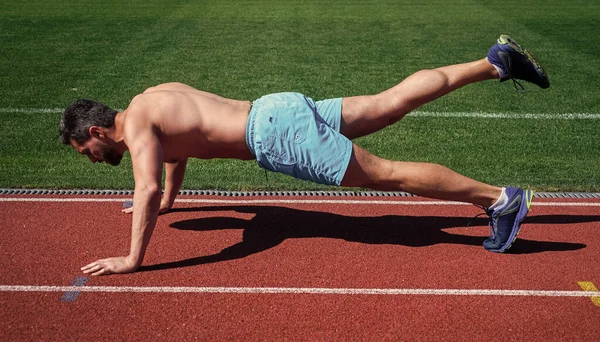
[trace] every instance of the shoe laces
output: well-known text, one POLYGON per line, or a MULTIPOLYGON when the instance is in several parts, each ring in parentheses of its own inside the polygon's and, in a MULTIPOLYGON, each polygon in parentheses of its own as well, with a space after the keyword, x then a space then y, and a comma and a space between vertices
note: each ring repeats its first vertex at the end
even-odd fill
POLYGON ((523 85, 514 78, 511 77, 511 79, 513 82, 514 87, 519 93, 523 94, 525 91, 525 89, 523 85), (519 87, 516 86, 518 85, 519 87))
POLYGON ((485 207, 480 205, 474 204, 473 205, 483 210, 484 212, 485 213, 480 213, 473 217, 471 219, 468 223, 466 227, 469 227, 471 225, 472 221, 476 219, 481 216, 486 215, 487 215, 487 210, 489 209, 485 207))
MULTIPOLYGON (((483 210, 484 212, 485 213, 480 213, 471 218, 466 227, 468 227, 471 225, 472 221, 483 215, 488 215, 488 208, 480 205, 474 204, 473 205, 483 210)), ((492 227, 492 218, 490 215, 490 220, 488 223, 488 230, 491 238, 493 239, 494 237, 494 233, 492 227)))

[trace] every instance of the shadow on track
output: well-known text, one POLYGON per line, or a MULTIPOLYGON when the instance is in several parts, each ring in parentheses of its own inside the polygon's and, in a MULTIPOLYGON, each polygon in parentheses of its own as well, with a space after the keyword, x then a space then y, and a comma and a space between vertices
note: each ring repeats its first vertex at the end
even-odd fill
MULTIPOLYGON (((390 244, 414 247, 428 246, 442 243, 481 246, 485 237, 471 236, 452 234, 442 230, 448 228, 466 228, 470 221, 470 226, 487 226, 488 218, 480 218, 428 216, 394 216, 358 217, 273 206, 217 206, 213 207, 187 208, 175 209, 171 212, 199 212, 232 211, 255 214, 252 219, 244 219, 228 217, 209 217, 186 220, 172 223, 171 227, 182 230, 203 231, 230 229, 244 229, 242 242, 226 248, 216 254, 191 258, 183 260, 146 266, 142 266, 139 271, 150 271, 199 265, 242 258, 275 247, 288 238, 334 238, 369 244, 390 244)), ((537 241, 522 239, 518 239, 514 246, 508 251, 512 254, 524 254, 551 251, 566 251, 582 249, 587 246, 579 243, 537 241)), ((541 215, 528 217, 524 223, 553 224, 579 223, 600 221, 600 216, 541 215)))

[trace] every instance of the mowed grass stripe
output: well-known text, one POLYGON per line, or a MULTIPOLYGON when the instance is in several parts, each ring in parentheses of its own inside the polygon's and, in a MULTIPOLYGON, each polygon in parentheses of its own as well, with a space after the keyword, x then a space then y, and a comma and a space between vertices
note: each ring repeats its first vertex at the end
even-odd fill
MULTIPOLYGON (((406 116, 409 117, 421 117, 474 118, 505 119, 523 119, 546 120, 563 120, 586 119, 596 120, 600 118, 600 113, 504 113, 482 112, 449 112, 413 111, 406 116)), ((20 113, 31 114, 51 114, 62 113, 64 109, 58 108, 0 108, 0 113, 11 113, 16 114, 20 113)), ((121 108, 117 110, 123 111, 121 108)))
POLYGON ((591 15, 600 5, 584 7, 557 1, 525 5, 518 1, 509 1, 497 6, 476 1, 457 1, 417 4, 407 1, 358 3, 354 1, 307 2, 300 5, 289 2, 258 1, 249 6, 242 2, 213 2, 172 4, 155 1, 124 3, 109 0, 101 3, 81 3, 77 1, 52 1, 6 6, 0 27, 3 31, 3 50, 9 57, 1 67, 0 87, 17 91, 3 92, 2 103, 20 108, 31 102, 61 107, 76 97, 87 97, 100 100, 114 107, 122 107, 145 87, 168 81, 180 81, 202 89, 230 97, 251 99, 267 93, 286 90, 300 91, 316 99, 374 93, 390 87, 417 70, 482 58, 500 33, 509 33, 526 47, 534 51, 551 76, 552 87, 546 92, 527 85, 527 96, 517 95, 511 85, 494 82, 466 89, 426 109, 431 111, 570 112, 593 113, 600 112, 597 99, 598 71, 592 67, 600 62, 594 33, 595 23, 591 15), (517 8, 521 10, 507 12, 504 8, 517 8), (546 24, 549 16, 553 18, 552 25, 546 24))
MULTIPOLYGON (((369 136, 354 140, 356 144, 381 157, 392 160, 430 162, 444 165, 470 177, 490 184, 521 186, 540 191, 598 191, 597 166, 600 159, 600 151, 597 147, 597 120, 530 120, 410 117, 369 136)), ((129 153, 125 155, 120 167, 93 164, 70 148, 59 143, 58 132, 59 113, 47 114, 22 114, 2 115, 0 154, 0 188, 53 188, 130 189, 134 187, 129 153)), ((194 159, 189 162, 183 189, 252 190, 312 190, 332 189, 314 183, 296 180, 283 174, 267 173, 255 163, 228 159, 198 160, 194 159)))

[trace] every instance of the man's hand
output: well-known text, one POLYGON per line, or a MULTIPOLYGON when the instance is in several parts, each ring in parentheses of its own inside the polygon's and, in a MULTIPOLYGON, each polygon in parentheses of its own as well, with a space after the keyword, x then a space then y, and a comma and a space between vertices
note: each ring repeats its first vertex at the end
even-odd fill
POLYGON ((113 257, 111 258, 98 260, 85 266, 81 268, 84 274, 90 274, 94 276, 113 274, 124 273, 130 273, 136 271, 138 267, 133 263, 132 263, 128 257, 113 257))
MULTIPOLYGON (((160 205, 159 211, 159 215, 167 212, 171 209, 171 205, 167 202, 163 200, 160 205)), ((124 213, 131 214, 133 211, 133 206, 121 210, 124 213)))

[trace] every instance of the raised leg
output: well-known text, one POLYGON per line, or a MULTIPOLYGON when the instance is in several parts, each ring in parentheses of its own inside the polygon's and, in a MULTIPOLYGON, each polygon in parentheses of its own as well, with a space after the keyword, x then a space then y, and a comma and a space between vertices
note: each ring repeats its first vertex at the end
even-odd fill
POLYGON ((398 121, 406 114, 424 104, 468 84, 499 77, 495 67, 485 59, 472 62, 448 66, 430 70, 422 70, 410 76, 394 87, 375 95, 360 96, 344 98, 342 102, 342 114, 341 133, 350 139, 370 134, 398 121))
POLYGON ((421 196, 439 199, 466 202, 475 204, 485 207, 490 207, 501 195, 501 188, 482 183, 461 175, 441 165, 426 163, 392 161, 383 159, 371 154, 357 145, 353 145, 353 154, 341 185, 351 187, 362 187, 387 191, 404 191, 421 196))

